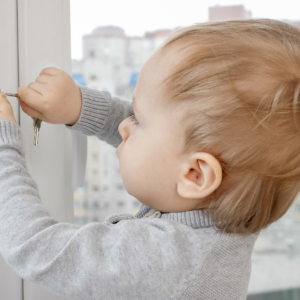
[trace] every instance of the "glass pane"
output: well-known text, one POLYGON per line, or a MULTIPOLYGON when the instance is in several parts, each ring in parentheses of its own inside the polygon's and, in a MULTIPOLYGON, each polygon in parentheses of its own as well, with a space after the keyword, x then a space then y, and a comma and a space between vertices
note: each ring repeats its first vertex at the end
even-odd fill
MULTIPOLYGON (((113 1, 107 2, 90 0, 86 1, 71 0, 72 39, 73 75, 74 80, 93 89, 109 91, 112 95, 131 100, 140 70, 145 62, 171 32, 181 27, 201 22, 231 19, 262 18, 270 18, 282 20, 300 27, 298 8, 295 1, 273 2, 271 10, 269 4, 259 3, 252 1, 240 1, 238 5, 231 5, 231 2, 220 0, 216 6, 214 1, 202 1, 190 0, 178 2, 168 1, 159 2, 159 10, 156 1, 113 1)), ((293 300, 300 299, 299 293, 300 283, 300 203, 298 199, 286 215, 279 221, 261 233, 254 248, 252 259, 252 269, 248 300, 286 299, 293 300)), ((124 188, 120 174, 118 160, 114 148, 99 140, 95 137, 88 137, 88 153, 87 168, 84 186, 74 191, 74 211, 76 224, 81 225, 91 222, 100 222, 111 213, 124 212, 135 214, 142 203, 129 195, 124 188)))
POLYGON ((126 213, 136 214, 141 204, 141 203, 125 191, 120 174, 118 160, 115 148, 109 145, 105 142, 100 141, 97 137, 93 136, 88 138, 88 152, 85 182, 84 186, 75 190, 74 195, 74 211, 75 223, 79 225, 83 225, 90 222, 102 222, 107 215, 117 212, 128 212, 126 213))
POLYGON ((275 297, 272 291, 281 292, 285 290, 289 290, 288 294, 290 295, 292 289, 292 295, 297 294, 298 298, 279 298, 282 299, 290 299, 294 300, 299 298, 299 290, 296 289, 300 287, 300 228, 300 197, 295 202, 285 216, 278 221, 274 223, 268 228, 261 233, 255 245, 252 257, 252 267, 251 278, 248 291, 254 296, 248 299, 269 299, 270 294, 275 297), (254 295, 261 294, 266 298, 255 298, 254 295))

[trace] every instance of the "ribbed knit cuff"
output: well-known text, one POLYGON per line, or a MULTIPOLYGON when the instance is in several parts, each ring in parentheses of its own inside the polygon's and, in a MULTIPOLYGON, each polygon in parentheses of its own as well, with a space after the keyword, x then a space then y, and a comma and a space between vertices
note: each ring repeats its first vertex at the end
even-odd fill
POLYGON ((19 125, 11 121, 7 121, 1 120, 0 123, 0 149, 4 147, 4 148, 8 148, 8 147, 17 149, 24 157, 24 153, 22 139, 22 133, 20 128, 19 125))
POLYGON ((87 135, 94 135, 98 132, 99 133, 105 125, 108 117, 111 104, 111 102, 105 93, 97 90, 92 89, 82 85, 77 84, 81 91, 82 97, 82 106, 80 116, 77 122, 73 126, 65 125, 68 129, 77 130, 87 135))

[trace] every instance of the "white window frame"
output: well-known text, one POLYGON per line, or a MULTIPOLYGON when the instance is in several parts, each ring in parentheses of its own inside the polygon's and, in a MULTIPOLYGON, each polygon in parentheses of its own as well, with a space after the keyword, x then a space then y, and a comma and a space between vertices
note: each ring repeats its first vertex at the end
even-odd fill
MULTIPOLYGON (((17 43, 18 45, 17 36, 17 5, 16 1, 6 0, 0 0, 0 10, 2 14, 0 21, 0 87, 3 92, 11 93, 16 92, 18 85, 18 58, 17 43)), ((23 300, 23 281, 6 263, 0 255, 0 299, 19 300, 23 300)), ((19 112, 18 101, 13 98, 9 98, 10 101, 13 107, 15 117, 18 123, 19 119, 19 112)))
MULTIPOLYGON (((71 47, 70 24, 70 0, 53 0, 49 1, 31 0, 1 0, 0 7, 2 14, 0 21, 1 69, 0 73, 1 87, 2 91, 9 93, 16 93, 18 86, 22 85, 26 86, 37 78, 41 70, 47 67, 58 67, 71 75, 71 47)), ((73 223, 74 218, 73 197, 73 187, 78 186, 78 174, 71 171, 83 173, 82 167, 78 170, 78 149, 76 149, 76 133, 68 129, 63 125, 57 125, 42 123, 38 146, 33 146, 33 120, 21 110, 16 99, 8 98, 13 106, 15 116, 21 128, 26 161, 29 172, 37 184, 42 201, 53 217, 60 222, 66 222, 73 223)), ((0 289, 1 299, 18 300, 61 300, 66 298, 51 293, 40 287, 17 276, 8 266, 0 256, 0 289)))

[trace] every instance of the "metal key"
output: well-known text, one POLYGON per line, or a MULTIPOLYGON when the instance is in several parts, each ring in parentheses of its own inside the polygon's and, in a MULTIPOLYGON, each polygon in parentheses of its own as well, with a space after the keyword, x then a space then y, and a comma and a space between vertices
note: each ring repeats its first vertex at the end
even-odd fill
POLYGON ((37 145, 38 143, 39 129, 40 131, 41 123, 42 121, 39 119, 33 118, 34 122, 33 120, 34 132, 34 142, 33 140, 34 145, 37 145))
MULTIPOLYGON (((39 119, 33 118, 34 134, 34 139, 33 144, 36 145, 38 144, 38 138, 41 125, 41 122, 43 122, 39 119)), ((19 95, 17 94, 5 93, 6 96, 16 97, 20 99, 19 95)))

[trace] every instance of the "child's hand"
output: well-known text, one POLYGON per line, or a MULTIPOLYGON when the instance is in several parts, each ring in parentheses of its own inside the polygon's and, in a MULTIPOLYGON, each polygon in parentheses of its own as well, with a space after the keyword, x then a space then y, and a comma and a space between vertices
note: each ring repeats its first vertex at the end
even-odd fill
POLYGON ((30 83, 27 87, 21 85, 18 89, 18 94, 20 97, 19 101, 23 111, 30 116, 49 123, 74 125, 77 121, 80 115, 81 109, 81 93, 79 88, 69 74, 59 69, 52 67, 54 68, 46 68, 41 71, 40 75, 35 82, 30 83))
POLYGON ((6 97, 7 96, 3 93, 0 93, 0 121, 2 120, 11 121, 17 123, 15 118, 13 114, 13 109, 10 103, 6 97))

